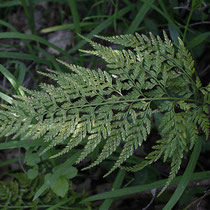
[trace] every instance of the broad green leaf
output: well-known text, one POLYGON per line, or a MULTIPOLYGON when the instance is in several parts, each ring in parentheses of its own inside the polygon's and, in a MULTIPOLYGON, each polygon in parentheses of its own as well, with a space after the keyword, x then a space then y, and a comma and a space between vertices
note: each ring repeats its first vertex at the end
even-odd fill
POLYGON ((30 166, 34 166, 38 163, 40 162, 40 158, 38 154, 36 153, 34 153, 28 150, 25 157, 25 163, 30 166))
POLYGON ((78 170, 74 167, 71 166, 71 167, 66 168, 62 169, 62 166, 59 166, 53 169, 53 173, 55 173, 59 172, 60 176, 62 176, 68 179, 70 179, 74 178, 77 174, 78 170))
POLYGON ((53 174, 52 174, 44 180, 46 180, 48 181, 44 183, 39 189, 34 196, 33 200, 36 200, 46 189, 50 187, 51 183, 54 183, 63 172, 66 171, 67 168, 72 166, 76 161, 80 154, 80 151, 78 151, 78 152, 72 155, 69 159, 59 166, 59 169, 53 174))
POLYGON ((63 178, 62 176, 58 178, 55 182, 50 185, 51 188, 54 193, 59 196, 64 197, 68 191, 69 187, 69 185, 68 181, 64 176, 63 178))
POLYGON ((27 172, 27 174, 29 179, 35 179, 37 177, 38 173, 38 169, 36 168, 32 168, 34 169, 29 169, 27 172))

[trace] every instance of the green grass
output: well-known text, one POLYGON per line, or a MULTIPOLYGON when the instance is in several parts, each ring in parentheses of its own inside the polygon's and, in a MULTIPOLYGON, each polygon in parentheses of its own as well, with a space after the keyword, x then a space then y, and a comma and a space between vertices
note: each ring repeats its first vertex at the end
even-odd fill
MULTIPOLYGON (((152 183, 148 184, 130 187, 126 187, 121 189, 103 193, 91 196, 82 201, 83 202, 101 200, 115 198, 116 198, 133 194, 141 192, 148 191, 154 189, 163 187, 166 181, 166 179, 164 179, 162 180, 156 181, 152 183)), ((199 172, 193 173, 193 174, 190 179, 190 181, 198 181, 200 180, 209 178, 210 172, 210 171, 206 171, 204 172, 199 172)), ((182 177, 183 176, 177 176, 172 182, 172 184, 177 184, 181 181, 182 177)))
MULTIPOLYGON (((125 177, 125 171, 121 170, 120 169, 114 181, 111 191, 113 191, 119 189, 121 186, 125 177)), ((113 198, 107 198, 109 199, 105 199, 103 203, 100 207, 99 210, 104 210, 109 209, 114 200, 113 198)))

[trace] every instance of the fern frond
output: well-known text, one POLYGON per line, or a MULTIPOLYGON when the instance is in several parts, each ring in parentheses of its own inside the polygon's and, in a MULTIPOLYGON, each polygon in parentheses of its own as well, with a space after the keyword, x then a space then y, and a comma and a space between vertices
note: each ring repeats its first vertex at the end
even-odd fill
POLYGON ((97 159, 85 169, 98 165, 117 150, 121 153, 106 176, 123 164, 134 154, 135 150, 148 140, 151 132, 155 113, 160 114, 160 123, 157 128, 161 137, 152 148, 152 150, 141 163, 127 169, 131 171, 139 170, 161 158, 165 161, 171 161, 171 170, 167 183, 161 192, 169 185, 178 172, 184 153, 192 149, 198 138, 200 131, 208 138, 209 134, 209 121, 208 117, 210 100, 209 92, 210 86, 203 87, 198 77, 194 82, 193 74, 195 70, 193 58, 180 39, 177 49, 172 43, 165 32, 163 32, 164 40, 150 33, 149 37, 144 35, 125 35, 110 37, 96 36, 100 39, 125 46, 130 49, 117 50, 102 45, 85 38, 92 46, 93 50, 83 52, 98 56, 106 61, 108 70, 104 71, 100 69, 94 70, 70 64, 57 60, 63 65, 70 69, 69 73, 55 72, 49 69, 47 73, 39 72, 54 81, 56 85, 40 84, 41 91, 35 91, 24 89, 26 96, 14 96, 13 105, 2 105, 0 112, 0 136, 10 136, 14 138, 22 138, 35 140, 41 138, 45 141, 41 154, 61 144, 61 150, 51 157, 57 157, 68 152, 79 145, 83 145, 83 149, 76 163, 78 163, 95 151, 96 147, 101 151, 97 159))

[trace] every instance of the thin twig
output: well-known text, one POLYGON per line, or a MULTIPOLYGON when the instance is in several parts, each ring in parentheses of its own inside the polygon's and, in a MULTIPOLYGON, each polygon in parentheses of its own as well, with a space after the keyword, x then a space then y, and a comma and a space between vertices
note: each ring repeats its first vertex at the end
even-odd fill
POLYGON ((190 24, 190 26, 192 26, 204 24, 210 24, 210 21, 200 21, 202 22, 198 22, 190 24))

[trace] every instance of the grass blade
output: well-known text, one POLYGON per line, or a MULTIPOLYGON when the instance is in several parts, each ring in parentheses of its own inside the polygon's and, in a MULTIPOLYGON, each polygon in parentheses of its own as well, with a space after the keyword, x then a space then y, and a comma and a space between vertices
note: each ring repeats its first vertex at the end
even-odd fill
POLYGON ((54 205, 46 209, 47 210, 61 209, 64 204, 68 203, 68 202, 72 201, 72 197, 64 199, 61 200, 61 201, 54 205), (60 206, 61 208, 59 208, 60 206))
POLYGON ((51 61, 52 64, 56 70, 56 71, 61 72, 61 68, 60 67, 53 56, 52 56, 46 51, 40 47, 39 46, 35 46, 35 48, 36 50, 41 52, 41 54, 42 54, 50 61, 51 61))
POLYGON ((171 16, 170 16, 166 13, 165 13, 158 8, 158 7, 153 4, 152 5, 149 1, 145 0, 140 0, 147 4, 161 15, 168 21, 168 23, 172 24, 176 30, 179 34, 182 34, 181 30, 179 28, 173 21, 171 18, 171 16))
MULTIPOLYGON (((116 178, 112 187, 112 191, 113 190, 119 189, 123 182, 125 175, 125 171, 121 169, 120 169, 118 173, 116 178)), ((99 210, 105 210, 109 209, 111 205, 114 200, 115 199, 110 198, 108 199, 106 199, 100 207, 99 210)))
POLYGON ((209 41, 208 37, 210 36, 210 32, 204 32, 206 33, 202 33, 197 36, 190 41, 188 42, 187 47, 189 49, 191 49, 197 46, 203 42, 203 41, 207 40, 209 43, 209 41))
MULTIPOLYGON (((64 24, 56 26, 55 26, 43 29, 39 32, 43 33, 47 33, 56 31, 61 30, 73 30, 75 29, 75 25, 73 24, 64 24)), ((80 28, 88 28, 95 27, 101 23, 99 22, 81 22, 80 24, 80 28)))
MULTIPOLYGON (((82 202, 92 201, 101 200, 109 198, 114 198, 128 195, 151 190, 155 188, 159 188, 164 186, 167 180, 168 179, 162 179, 164 180, 157 181, 149 184, 136 186, 132 187, 128 187, 117 190, 112 191, 98 194, 96 195, 91 196, 83 200, 82 202)), ((210 177, 210 171, 206 171, 204 172, 200 172, 194 173, 190 179, 190 181, 194 181, 204 179, 206 179, 210 177)), ((183 176, 178 176, 170 183, 173 184, 178 184, 180 181, 182 177, 183 176)))
POLYGON ((80 20, 79 15, 77 7, 76 2, 75 0, 70 0, 66 1, 68 2, 71 12, 72 16, 75 29, 75 30, 77 33, 81 33, 80 22, 80 20))
MULTIPOLYGON (((15 27, 14 27, 10 24, 2 20, 0 20, 0 24, 8 28, 12 31, 14 32, 18 32, 15 27)), ((35 55, 35 53, 30 45, 26 40, 22 40, 25 45, 32 54, 35 55)))
POLYGON ((7 103, 12 104, 13 98, 12 98, 9 96, 1 92, 0 93, 0 98, 6 101, 7 103))
POLYGON ((26 34, 15 32, 3 32, 1 33, 0 34, 0 39, 2 38, 9 39, 7 38, 19 39, 30 40, 38 42, 43 44, 49 47, 53 48, 59 52, 60 53, 64 55, 67 59, 71 60, 76 63, 75 59, 71 56, 65 51, 55 45, 40 37, 35 35, 30 34, 26 34))
POLYGON ((18 0, 15 0, 6 2, 0 4, 0 8, 3 8, 8 7, 17 6, 21 5, 19 1, 18 0))
POLYGON ((36 33, 35 32, 34 21, 33 15, 33 11, 32 6, 33 8, 33 2, 30 0, 29 0, 29 4, 30 10, 29 12, 28 6, 26 0, 19 0, 21 3, 25 13, 29 26, 30 29, 32 34, 36 33))
POLYGON ((24 63, 21 62, 16 60, 11 60, 6 63, 8 64, 15 64, 15 68, 18 72, 18 76, 17 80, 19 85, 22 85, 24 81, 27 71, 27 69, 24 63))
POLYGON ((25 60, 31 60, 37 63, 41 63, 49 66, 50 64, 51 66, 51 63, 45 59, 43 59, 37 56, 35 56, 31 54, 22 53, 16 52, 0 52, 0 58, 11 58, 25 60))
POLYGON ((43 140, 36 140, 32 141, 24 140, 20 140, 16 141, 12 141, 1 143, 0 144, 0 150, 10 149, 21 148, 28 147, 26 148, 33 146, 38 146, 43 145, 43 140))
POLYGON ((139 26, 144 19, 146 15, 150 9, 150 7, 151 9, 150 4, 153 4, 154 0, 148 0, 146 4, 145 2, 139 11, 135 18, 132 22, 130 26, 126 31, 126 33, 130 33, 133 34, 136 30, 138 26, 139 26))
POLYGON ((183 42, 185 42, 186 36, 188 29, 191 17, 192 17, 193 11, 191 8, 190 13, 191 14, 189 14, 185 28, 183 36, 183 42))
POLYGON ((16 79, 4 66, 0 64, 0 72, 5 76, 16 91, 18 94, 23 95, 24 95, 24 93, 21 87, 18 83, 16 79))
POLYGON ((0 21, 0 25, 2 25, 8 28, 12 31, 17 32, 16 28, 14 27, 10 24, 5 21, 1 20, 0 21))
MULTIPOLYGON (((102 23, 99 25, 87 35, 85 36, 90 39, 95 35, 99 34, 102 30, 106 28, 110 25, 111 25, 114 20, 115 16, 112 16, 110 17, 102 23)), ((126 14, 127 13, 135 7, 136 6, 132 4, 132 5, 126 7, 119 11, 118 12, 117 17, 119 18, 126 14)), ((75 47, 73 47, 70 51, 69 49, 68 53, 73 53, 77 50, 83 46, 84 46, 87 41, 85 40, 80 41, 75 47)))

